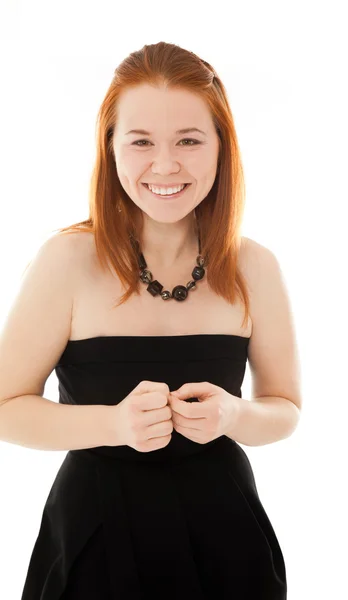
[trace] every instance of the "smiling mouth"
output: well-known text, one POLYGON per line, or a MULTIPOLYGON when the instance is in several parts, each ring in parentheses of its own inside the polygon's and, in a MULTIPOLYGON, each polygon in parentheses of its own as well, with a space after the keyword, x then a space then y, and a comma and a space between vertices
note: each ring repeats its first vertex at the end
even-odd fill
POLYGON ((142 185, 151 193, 155 196, 165 199, 167 198, 169 199, 178 197, 184 193, 187 188, 191 185, 190 183, 184 184, 184 187, 179 192, 172 194, 162 194, 154 192, 149 188, 147 184, 143 182, 142 185))

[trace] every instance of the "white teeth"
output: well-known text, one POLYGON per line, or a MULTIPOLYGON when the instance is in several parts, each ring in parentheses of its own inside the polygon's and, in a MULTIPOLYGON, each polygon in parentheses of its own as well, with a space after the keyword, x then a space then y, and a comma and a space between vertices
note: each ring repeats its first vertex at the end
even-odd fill
POLYGON ((185 188, 185 183, 184 185, 171 188, 162 188, 151 186, 147 184, 147 186, 150 190, 151 191, 159 195, 170 195, 178 192, 185 188))

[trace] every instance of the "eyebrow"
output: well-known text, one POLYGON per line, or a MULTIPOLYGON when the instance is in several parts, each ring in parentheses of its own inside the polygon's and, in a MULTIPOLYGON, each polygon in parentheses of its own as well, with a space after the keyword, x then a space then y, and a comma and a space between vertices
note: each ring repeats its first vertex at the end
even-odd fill
MULTIPOLYGON (((188 128, 181 129, 174 132, 177 134, 184 134, 194 132, 198 132, 205 136, 207 135, 205 132, 195 127, 190 127, 188 128)), ((145 130, 141 129, 132 129, 126 133, 126 135, 131 134, 151 135, 151 133, 145 130)))

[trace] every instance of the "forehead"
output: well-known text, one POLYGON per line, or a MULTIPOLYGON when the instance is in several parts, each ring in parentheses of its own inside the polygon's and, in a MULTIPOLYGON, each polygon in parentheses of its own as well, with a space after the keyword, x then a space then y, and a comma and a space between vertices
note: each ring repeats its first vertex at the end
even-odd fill
POLYGON ((195 126, 206 131, 212 126, 212 120, 209 108, 203 99, 197 95, 185 89, 171 89, 164 87, 155 87, 147 84, 143 84, 123 91, 118 101, 118 128, 121 133, 125 133, 131 129, 140 128, 153 132, 158 131, 163 127, 171 133, 186 126, 195 126))

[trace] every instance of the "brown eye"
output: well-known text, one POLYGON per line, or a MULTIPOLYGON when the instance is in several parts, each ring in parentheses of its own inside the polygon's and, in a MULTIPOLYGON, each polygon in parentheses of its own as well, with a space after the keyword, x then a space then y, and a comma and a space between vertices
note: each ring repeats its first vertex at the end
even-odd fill
MULTIPOLYGON (((189 138, 185 138, 185 139, 179 141, 186 141, 193 142, 193 144, 183 144, 186 145, 192 145, 201 144, 201 142, 197 140, 189 138)), ((138 140, 132 143, 132 145, 137 145, 141 142, 148 142, 148 140, 142 139, 143 140, 138 140)), ((139 147, 140 147, 144 144, 140 144, 139 147)))

